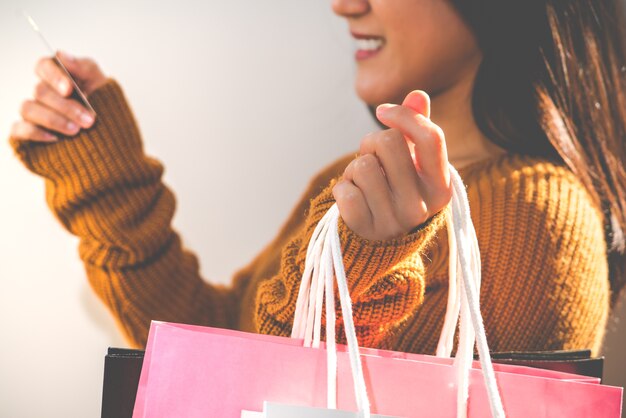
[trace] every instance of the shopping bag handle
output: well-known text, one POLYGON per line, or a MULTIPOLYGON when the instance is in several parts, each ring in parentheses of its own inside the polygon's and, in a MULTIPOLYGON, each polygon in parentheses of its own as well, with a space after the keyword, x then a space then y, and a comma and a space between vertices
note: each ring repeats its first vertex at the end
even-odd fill
MULTIPOLYGON (((458 378, 457 417, 465 417, 467 413, 467 401, 469 385, 469 371, 472 365, 474 344, 476 343, 491 410, 492 416, 498 418, 505 416, 489 351, 485 330, 479 305, 479 294, 481 277, 480 264, 480 256, 476 234, 470 215, 470 209, 466 191, 458 172, 450 165, 451 182, 453 190, 450 208, 447 217, 451 224, 448 228, 453 233, 448 235, 451 249, 457 254, 450 254, 449 272, 451 284, 456 280, 456 298, 460 308, 460 326, 459 345, 455 359, 455 364, 459 373, 458 378)), ((448 341, 452 340, 459 313, 455 308, 451 313, 447 309, 441 339, 447 337, 448 341)), ((450 292, 447 306, 450 307, 450 292)))
MULTIPOLYGON (((496 418, 505 416, 490 357, 483 323, 479 308, 480 270, 480 260, 475 230, 471 221, 466 191, 458 172, 450 165, 451 182, 453 189, 452 200, 447 214, 450 249, 450 285, 447 312, 437 351, 438 355, 450 356, 455 328, 460 315, 460 339, 454 363, 457 371, 458 394, 457 399, 457 417, 464 418, 467 414, 467 399, 469 391, 469 372, 472 365, 474 344, 477 344, 492 414, 496 418)), ((360 416, 370 418, 370 409, 353 319, 351 302, 344 269, 338 230, 339 212, 335 203, 318 223, 309 242, 303 275, 295 311, 292 338, 304 339, 304 346, 320 347, 322 306, 325 298, 326 304, 326 345, 328 360, 328 408, 336 408, 336 365, 334 283, 336 279, 340 300, 355 392, 355 397, 360 416)))

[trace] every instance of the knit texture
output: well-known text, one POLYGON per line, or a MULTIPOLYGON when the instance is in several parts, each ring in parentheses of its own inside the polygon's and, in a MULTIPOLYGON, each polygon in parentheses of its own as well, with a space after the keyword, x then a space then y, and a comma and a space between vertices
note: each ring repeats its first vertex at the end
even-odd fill
MULTIPOLYGON (((275 239, 249 264, 237 273, 229 286, 214 285, 200 278, 197 258, 183 247, 180 236, 170 227, 175 205, 174 195, 162 182, 163 165, 144 154, 139 130, 121 88, 112 78, 89 97, 99 116, 94 126, 73 137, 50 144, 10 140, 25 166, 45 179, 47 203, 61 223, 80 239, 79 250, 91 286, 113 314, 132 347, 144 347, 151 319, 227 328, 286 336, 290 333, 307 245, 316 224, 333 202, 332 186, 353 156, 347 156, 330 165, 314 177, 275 239)), ((590 347, 595 355, 600 350, 609 311, 609 280, 601 212, 595 208, 581 183, 564 166, 539 158, 503 154, 458 170, 467 186, 472 218, 477 231, 482 263, 481 305, 490 348, 495 351, 580 349, 590 347)), ((446 310, 448 254, 444 215, 439 213, 408 235, 387 241, 370 241, 357 236, 340 220, 339 230, 359 341, 362 346, 434 354, 446 310)))

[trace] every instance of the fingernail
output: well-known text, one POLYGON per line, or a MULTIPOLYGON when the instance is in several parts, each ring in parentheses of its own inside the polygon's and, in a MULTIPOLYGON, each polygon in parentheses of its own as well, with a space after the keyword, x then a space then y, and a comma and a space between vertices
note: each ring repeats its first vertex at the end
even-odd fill
POLYGON ((57 136, 47 132, 44 132, 44 135, 43 135, 46 140, 49 140, 54 141, 58 140, 58 138, 57 136))
POLYGON ((387 112, 388 114, 388 110, 397 106, 398 105, 390 104, 382 104, 377 107, 376 112, 377 116, 384 116, 387 112))
POLYGON ((68 131, 69 131, 73 132, 79 129, 78 125, 72 122, 68 122, 66 126, 68 131))
POLYGON ((69 87, 68 83, 66 81, 62 80, 58 82, 58 87, 61 93, 66 93, 69 87))
POLYGON ((91 115, 86 113, 82 113, 80 116, 81 123, 83 124, 83 127, 88 127, 92 125, 94 121, 94 119, 91 115))

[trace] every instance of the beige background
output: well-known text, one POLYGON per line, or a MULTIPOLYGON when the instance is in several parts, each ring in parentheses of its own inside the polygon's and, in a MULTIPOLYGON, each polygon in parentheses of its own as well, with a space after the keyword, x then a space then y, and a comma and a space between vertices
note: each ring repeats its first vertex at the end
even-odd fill
MULTIPOLYGON (((377 128, 353 92, 353 49, 345 24, 330 13, 330 1, 250 0, 157 2, 153 1, 58 2, 3 0, 0 4, 0 131, 5 138, 22 100, 30 95, 35 83, 33 66, 45 51, 16 10, 26 7, 55 47, 96 58, 105 72, 120 81, 139 121, 148 152, 162 160, 167 168, 165 179, 179 197, 175 224, 188 246, 199 254, 204 277, 216 282, 228 282, 233 271, 247 262, 275 233, 312 174, 334 158, 356 148, 360 137, 377 128)), ((92 295, 77 255, 76 239, 65 232, 45 207, 42 181, 23 169, 4 140, 0 145, 0 315, 3 324, 0 348, 0 417, 99 417, 103 359, 107 347, 125 345, 105 307, 92 295)), ((607 340, 607 383, 626 385, 626 362, 620 358, 620 347, 626 347, 623 324, 614 324, 607 340)))

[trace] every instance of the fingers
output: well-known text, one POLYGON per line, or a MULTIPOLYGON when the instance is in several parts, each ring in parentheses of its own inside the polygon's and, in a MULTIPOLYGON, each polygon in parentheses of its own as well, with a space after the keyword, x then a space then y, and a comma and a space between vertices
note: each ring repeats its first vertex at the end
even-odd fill
POLYGON ((38 102, 32 100, 28 100, 23 103, 20 113, 25 122, 29 122, 43 128, 61 133, 68 136, 72 136, 78 133, 80 129, 79 125, 61 114, 53 110, 38 102))
POLYGON ((21 140, 31 140, 43 142, 54 142, 58 140, 58 137, 49 132, 46 131, 31 123, 24 121, 18 121, 13 124, 10 135, 13 138, 21 140))
POLYGON ((351 180, 362 192, 373 215, 374 226, 376 227, 387 222, 389 217, 394 215, 394 211, 392 201, 391 192, 381 166, 376 156, 369 154, 365 154, 354 160, 351 164, 353 168, 351 173, 345 175, 353 177, 345 180, 351 180))
POLYGON ((95 61, 89 58, 77 58, 68 52, 58 51, 57 56, 59 59, 72 75, 82 80, 90 79, 99 70, 95 61))
POLYGON ((440 127, 435 124, 423 115, 406 106, 382 105, 377 108, 377 116, 381 122, 390 127, 400 130, 408 140, 415 145, 415 152, 418 174, 422 179, 428 179, 428 183, 436 187, 449 186, 449 179, 448 160, 444 134, 440 127))
POLYGON ((45 82, 41 82, 35 87, 34 97, 36 101, 65 117, 65 118, 74 122, 84 128, 90 128, 94 122, 94 118, 91 113, 83 106, 79 102, 62 97, 45 82))
POLYGON ((414 90, 407 95, 403 101, 402 105, 408 107, 430 119, 431 107, 430 102, 430 98, 426 92, 419 90, 414 90))
POLYGON ((35 68, 35 72, 40 79, 46 83, 59 94, 64 97, 69 97, 73 89, 72 84, 66 73, 56 64, 52 58, 48 57, 45 57, 39 60, 35 68))
MULTIPOLYGON (((355 205, 353 212, 349 217, 353 222, 345 218, 340 205, 339 209, 347 225, 358 234, 369 239, 385 239, 397 236, 404 232, 404 228, 398 223, 392 194, 378 159, 372 154, 367 154, 359 157, 350 163, 343 174, 342 181, 352 185, 348 192, 358 196, 359 205, 355 205), (356 213, 357 209, 362 210, 360 214, 356 213)), ((343 185, 344 189, 350 187, 343 185)), ((353 200, 358 199, 354 195, 353 200)))
POLYGON ((401 132, 395 129, 390 129, 384 131, 378 132, 368 135, 362 140, 360 150, 361 155, 372 154, 376 156, 381 164, 396 206, 396 211, 414 201, 419 197, 419 184, 420 180, 417 174, 411 154, 407 142, 401 132))
MULTIPOLYGON (((66 52, 59 51, 56 56, 62 63, 78 84, 81 89, 87 96, 101 86, 105 84, 107 79, 94 60, 87 58, 76 58, 72 55, 66 52)), ((40 79, 45 82, 59 94, 64 97, 69 97, 73 90, 73 85, 70 79, 66 73, 56 62, 54 58, 50 57, 44 57, 38 61, 35 68, 35 72, 40 79)))
MULTIPOLYGON (((41 81, 36 85, 32 100, 23 101, 20 111, 23 120, 14 124, 12 136, 24 140, 29 139, 37 141, 50 141, 57 137, 56 133, 68 136, 76 135, 83 128, 90 128, 95 123, 95 115, 79 102, 71 98, 74 87, 70 77, 61 67, 54 58, 44 57, 38 61, 35 67, 35 71, 41 81)), ((59 52, 57 56, 86 94, 107 82, 106 78, 92 59, 77 59, 66 53, 59 52)))
POLYGON ((395 129, 390 129, 368 135, 362 141, 360 151, 362 155, 375 155, 380 163, 391 196, 389 200, 392 207, 391 211, 383 205, 378 206, 385 210, 378 212, 374 210, 374 218, 383 217, 387 220, 386 227, 406 232, 423 223, 427 216, 427 209, 424 199, 423 184, 416 171, 407 142, 401 132, 395 129))
POLYGON ((89 58, 77 58, 67 52, 60 51, 56 54, 58 58, 72 75, 82 90, 86 95, 90 94, 106 82, 106 77, 100 69, 97 63, 93 60, 89 58))
POLYGON ((360 189, 350 181, 342 179, 334 186, 332 192, 343 220, 352 230, 357 231, 359 226, 364 226, 370 231, 373 227, 373 217, 370 211, 364 196, 360 189))
POLYGON ((340 182, 333 191, 342 217, 349 228, 364 238, 376 240, 393 238, 409 232, 429 219, 447 205, 452 195, 444 133, 441 128, 430 120, 430 100, 427 94, 421 91, 414 91, 408 95, 400 106, 390 104, 378 106, 377 117, 391 129, 370 134, 362 140, 360 150, 361 156, 348 165, 340 182))

